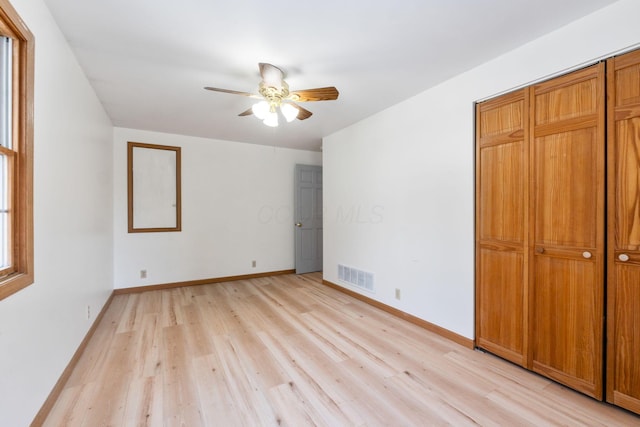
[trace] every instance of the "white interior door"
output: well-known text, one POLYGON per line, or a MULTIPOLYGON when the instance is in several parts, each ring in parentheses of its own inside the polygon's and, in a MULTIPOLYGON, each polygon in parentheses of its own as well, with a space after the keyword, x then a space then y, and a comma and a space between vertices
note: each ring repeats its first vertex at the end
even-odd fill
POLYGON ((322 270, 323 243, 322 194, 322 166, 296 165, 295 171, 295 262, 296 274, 308 273, 322 270))

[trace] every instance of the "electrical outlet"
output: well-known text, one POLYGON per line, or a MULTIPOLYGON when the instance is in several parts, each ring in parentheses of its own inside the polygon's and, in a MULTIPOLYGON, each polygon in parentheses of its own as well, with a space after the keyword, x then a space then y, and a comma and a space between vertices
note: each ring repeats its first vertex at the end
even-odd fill
POLYGON ((256 260, 252 260, 252 268, 255 268, 256 266, 256 260))
POLYGON ((147 278, 147 270, 145 269, 141 270, 140 271, 140 278, 143 279, 147 278))
POLYGON ((402 299, 401 298, 401 292, 399 288, 396 288, 395 291, 395 298, 398 300, 402 299))
POLYGON ((90 319, 91 317, 91 306, 89 305, 87 305, 87 310, 86 315, 87 313, 87 319, 90 319))

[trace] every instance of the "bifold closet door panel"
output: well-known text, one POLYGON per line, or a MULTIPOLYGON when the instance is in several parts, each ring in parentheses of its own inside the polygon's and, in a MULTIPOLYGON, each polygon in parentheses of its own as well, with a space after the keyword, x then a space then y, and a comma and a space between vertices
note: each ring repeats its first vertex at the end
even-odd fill
POLYGON ((605 241, 604 241, 605 185, 605 140, 604 63, 594 66, 533 86, 531 96, 531 210, 533 233, 530 250, 533 257, 529 271, 532 291, 529 295, 531 303, 531 338, 530 353, 532 369, 593 397, 602 398, 605 241))
POLYGON ((640 414, 640 50, 608 60, 608 67, 609 126, 608 137, 608 231, 608 305, 607 326, 608 330, 607 367, 607 401, 640 414))
POLYGON ((525 136, 528 106, 525 91, 521 90, 478 105, 476 113, 477 120, 476 163, 476 279, 476 342, 478 346, 521 365, 526 364, 526 313, 524 301, 526 284, 527 210, 528 145, 525 136))

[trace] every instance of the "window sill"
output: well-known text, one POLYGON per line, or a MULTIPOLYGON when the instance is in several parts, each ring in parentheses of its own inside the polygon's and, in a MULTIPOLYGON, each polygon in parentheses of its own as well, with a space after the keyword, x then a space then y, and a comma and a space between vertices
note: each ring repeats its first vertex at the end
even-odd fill
POLYGON ((0 301, 34 283, 34 279, 33 274, 23 273, 14 273, 0 280, 0 301))

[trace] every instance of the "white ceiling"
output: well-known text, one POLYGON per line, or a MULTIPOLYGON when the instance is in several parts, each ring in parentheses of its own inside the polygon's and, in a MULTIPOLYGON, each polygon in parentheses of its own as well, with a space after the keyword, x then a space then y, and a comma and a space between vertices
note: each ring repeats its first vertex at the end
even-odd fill
POLYGON ((320 150, 321 138, 414 95, 446 79, 616 1, 610 0, 326 0, 319 1, 284 0, 45 0, 71 46, 114 126, 293 148, 320 150), (211 86, 256 93, 259 81, 258 62, 268 62, 282 68, 292 90, 336 85, 340 93, 339 100, 301 104, 314 114, 308 120, 282 124, 277 128, 269 128, 255 118, 236 116, 255 102, 251 98, 207 91, 202 87, 211 86))

